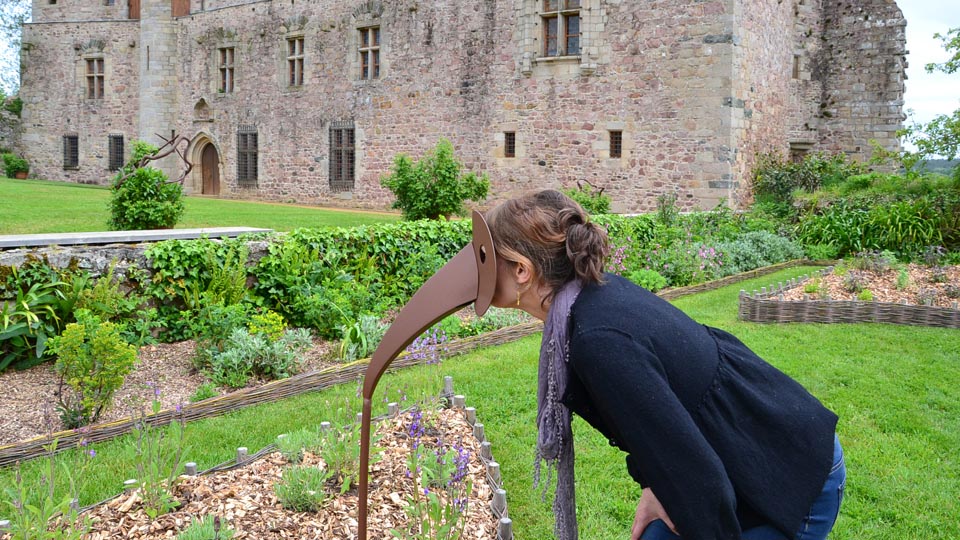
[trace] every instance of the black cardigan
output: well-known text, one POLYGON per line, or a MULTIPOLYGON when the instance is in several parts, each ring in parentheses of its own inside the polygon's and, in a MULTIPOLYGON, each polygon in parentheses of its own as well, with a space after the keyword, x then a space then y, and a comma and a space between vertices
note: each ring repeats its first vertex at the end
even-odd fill
POLYGON ((627 470, 638 483, 653 490, 684 540, 740 539, 741 530, 764 523, 774 526, 792 539, 831 469, 837 417, 795 381, 758 357, 731 334, 698 324, 668 302, 616 275, 606 275, 604 285, 586 285, 572 307, 569 352, 570 378, 563 402, 627 454, 627 470))

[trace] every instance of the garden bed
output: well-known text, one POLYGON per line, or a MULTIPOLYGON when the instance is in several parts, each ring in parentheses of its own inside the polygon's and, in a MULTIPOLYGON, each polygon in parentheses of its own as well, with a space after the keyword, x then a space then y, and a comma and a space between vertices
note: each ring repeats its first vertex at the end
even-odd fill
POLYGON ((739 306, 739 319, 757 322, 792 322, 847 323, 871 322, 895 324, 960 328, 960 310, 957 305, 960 294, 960 266, 928 266, 911 264, 898 268, 886 268, 878 270, 845 269, 839 273, 832 268, 786 283, 780 283, 751 293, 741 292, 739 306))

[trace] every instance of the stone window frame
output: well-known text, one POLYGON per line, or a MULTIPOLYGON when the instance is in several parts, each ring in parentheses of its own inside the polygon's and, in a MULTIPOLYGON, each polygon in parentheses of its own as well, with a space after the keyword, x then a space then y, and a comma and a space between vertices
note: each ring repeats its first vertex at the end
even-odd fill
POLYGON ((383 19, 384 8, 383 3, 376 0, 367 0, 354 10, 352 26, 354 30, 350 38, 349 46, 351 76, 355 84, 371 84, 385 77, 389 69, 389 33, 386 29, 383 19), (362 32, 372 28, 379 28, 379 72, 377 78, 363 77, 361 58, 361 40, 362 32))
POLYGON ((504 138, 503 153, 505 158, 517 158, 516 131, 504 131, 503 134, 504 138))
POLYGON ((248 124, 240 124, 237 129, 237 183, 240 188, 258 188, 259 138, 258 129, 256 125, 248 124))
POLYGON ((214 59, 216 78, 215 76, 217 95, 228 95, 233 94, 236 90, 237 53, 238 49, 235 43, 230 42, 218 44, 214 52, 215 57, 214 59), (225 62, 225 55, 229 57, 229 62, 225 62))
POLYGON ((115 171, 122 169, 124 162, 124 135, 115 133, 108 135, 108 170, 115 171))
POLYGON ((106 96, 106 66, 105 55, 101 53, 95 54, 86 54, 82 56, 83 63, 82 68, 84 76, 84 96, 87 101, 102 101, 106 96))
POLYGON ((380 78, 381 65, 382 30, 379 24, 360 27, 357 29, 358 33, 358 54, 359 76, 360 80, 372 81, 380 78))
POLYGON ((67 133, 62 136, 63 146, 63 170, 79 170, 79 135, 76 133, 67 133))
POLYGON ((603 47, 604 10, 603 0, 579 0, 579 54, 557 56, 546 56, 545 51, 545 43, 544 14, 549 15, 555 12, 545 10, 547 0, 520 0, 517 5, 517 24, 514 37, 519 44, 518 68, 522 76, 555 76, 558 69, 571 75, 588 76, 595 73, 600 52, 603 47))
POLYGON ((618 159, 623 157, 623 133, 622 129, 608 129, 609 148, 608 153, 609 151, 608 157, 614 159, 618 159))
POLYGON ((354 121, 352 119, 331 122, 329 129, 329 160, 328 183, 330 190, 335 193, 340 192, 350 192, 355 188, 357 173, 357 131, 354 121))
POLYGON ((305 73, 306 61, 306 39, 305 32, 300 32, 290 33, 284 36, 283 45, 283 61, 284 87, 289 90, 297 90, 305 87, 306 77, 305 73), (291 50, 291 44, 295 47, 299 42, 299 50, 295 49, 291 50))
POLYGON ((540 13, 542 38, 540 56, 545 57, 580 56, 580 44, 579 40, 580 32, 581 0, 542 0, 540 13), (576 38, 576 50, 571 53, 571 40, 572 36, 576 38), (570 29, 573 20, 576 20, 576 32, 571 34, 570 29), (551 21, 553 25, 553 46, 550 45, 551 21))

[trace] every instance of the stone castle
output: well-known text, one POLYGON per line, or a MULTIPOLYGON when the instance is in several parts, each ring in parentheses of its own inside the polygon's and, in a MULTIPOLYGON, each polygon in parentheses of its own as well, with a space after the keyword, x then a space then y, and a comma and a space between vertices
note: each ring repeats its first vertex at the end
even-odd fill
MULTIPOLYGON (((158 145, 175 134, 190 140, 180 147, 193 165, 183 182, 187 193, 384 208, 393 197, 379 182, 398 152, 419 157, 444 137, 452 141, 459 158, 472 170, 489 174, 493 200, 541 186, 568 187, 585 180, 612 196, 615 211, 650 211, 661 194, 676 194, 682 207, 709 208, 724 200, 736 205, 748 196, 748 177, 758 155, 769 151, 797 157, 812 151, 844 152, 864 160, 875 143, 888 151, 900 148, 895 132, 904 120, 905 21, 894 0, 299 0, 33 0, 33 22, 24 26, 22 57, 22 147, 34 177, 106 184, 139 138, 158 145)), ((159 163, 174 179, 187 168, 183 161, 172 155, 159 163)))

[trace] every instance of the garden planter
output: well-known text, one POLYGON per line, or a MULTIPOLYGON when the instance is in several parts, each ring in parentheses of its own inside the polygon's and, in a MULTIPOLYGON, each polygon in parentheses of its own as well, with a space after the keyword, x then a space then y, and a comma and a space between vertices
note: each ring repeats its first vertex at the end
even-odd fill
POLYGON ((18 179, 26 179, 28 175, 28 171, 20 171, 15 173, 15 178, 18 179))

